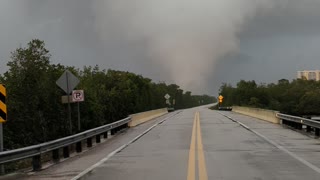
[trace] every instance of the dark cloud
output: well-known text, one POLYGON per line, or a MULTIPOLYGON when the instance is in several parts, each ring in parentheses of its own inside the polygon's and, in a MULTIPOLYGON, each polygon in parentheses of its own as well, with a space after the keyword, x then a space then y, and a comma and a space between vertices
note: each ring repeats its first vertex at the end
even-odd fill
POLYGON ((320 0, 289 0, 285 1, 281 0, 275 3, 273 8, 267 12, 257 13, 242 33, 240 33, 240 38, 244 39, 251 38, 265 38, 277 36, 312 36, 320 34, 320 14, 319 10, 320 6, 320 0))
POLYGON ((217 1, 211 2, 203 0, 188 4, 184 0, 146 1, 105 0, 101 1, 73 0, 58 1, 48 0, 2 0, 0 7, 0 74, 7 69, 6 64, 10 56, 9 52, 35 38, 44 40, 53 57, 52 62, 79 67, 98 64, 103 68, 111 68, 132 71, 146 76, 158 81, 175 82, 198 93, 205 93, 216 94, 222 82, 234 83, 241 79, 254 80, 261 82, 271 82, 283 78, 294 79, 297 70, 308 69, 319 69, 320 48, 320 0, 259 0, 217 1), (180 65, 185 63, 190 65, 180 65))
POLYGON ((280 79, 285 78, 291 80, 296 78, 296 73, 298 70, 313 69, 320 69, 320 52, 318 47, 320 47, 320 1, 316 0, 290 0, 286 1, 282 0, 274 4, 274 7, 266 12, 257 13, 238 36, 240 41, 239 45, 240 49, 239 52, 232 56, 228 56, 221 60, 217 66, 214 74, 213 83, 220 84, 223 82, 234 84, 241 79, 250 80, 255 80, 258 82, 275 82, 280 79))

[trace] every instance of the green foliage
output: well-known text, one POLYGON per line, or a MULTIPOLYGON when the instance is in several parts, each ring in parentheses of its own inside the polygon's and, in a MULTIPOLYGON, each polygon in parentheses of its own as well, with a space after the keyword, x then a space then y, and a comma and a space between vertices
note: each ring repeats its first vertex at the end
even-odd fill
POLYGON ((247 106, 277 110, 286 113, 294 115, 320 115, 320 82, 313 81, 309 81, 304 79, 298 79, 291 82, 285 79, 280 79, 277 84, 272 83, 267 85, 263 84, 258 85, 253 81, 247 81, 241 80, 237 85, 237 87, 232 87, 231 85, 223 84, 220 89, 220 94, 224 96, 224 100, 223 105, 227 106, 236 105, 243 106, 247 106))
MULTIPOLYGON (((8 108, 8 121, 4 126, 5 144, 7 149, 11 149, 40 143, 55 139, 69 135, 69 126, 67 114, 67 105, 61 103, 61 96, 66 95, 55 83, 62 73, 67 69, 77 76, 81 81, 76 89, 83 89, 85 93, 85 102, 80 103, 82 131, 116 121, 126 117, 131 114, 154 109, 166 107, 164 95, 168 93, 171 97, 171 104, 175 98, 175 109, 188 108, 200 105, 209 104, 215 102, 215 98, 207 95, 197 96, 192 95, 191 92, 184 92, 177 84, 155 83, 152 80, 133 73, 113 70, 100 70, 98 66, 90 67, 92 66, 84 67, 82 70, 57 64, 50 63, 51 56, 45 46, 44 42, 39 40, 33 40, 24 48, 19 48, 12 52, 11 60, 7 64, 9 68, 7 72, 0 76, 0 82, 5 83, 7 88, 8 96, 7 104, 8 108)), ((77 105, 72 103, 72 119, 74 134, 77 126, 77 105)))

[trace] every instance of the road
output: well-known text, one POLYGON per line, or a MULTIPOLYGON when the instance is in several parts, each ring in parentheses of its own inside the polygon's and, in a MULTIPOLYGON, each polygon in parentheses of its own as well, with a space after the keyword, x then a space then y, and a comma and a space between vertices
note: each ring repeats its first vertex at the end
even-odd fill
POLYGON ((198 107, 168 114, 127 130, 109 139, 93 148, 39 172, 35 172, 14 176, 8 179, 31 180, 68 180, 78 178, 88 180, 101 180, 105 179, 116 180, 161 180, 165 179, 184 180, 287 180, 298 180, 302 179, 311 180, 320 180, 320 141, 311 137, 281 126, 232 112, 222 111, 212 111, 205 107, 198 107))
POLYGON ((84 176, 80 179, 95 180, 107 179, 116 180, 122 180, 126 179, 135 180, 161 180, 165 179, 184 180, 267 180, 273 179, 286 180, 302 180, 300 179, 316 180, 320 180, 320 156, 319 152, 320 146, 319 140, 313 139, 292 130, 283 128, 279 125, 272 124, 259 120, 230 112, 223 112, 213 111, 203 107, 185 110, 161 123, 139 139, 118 153, 109 158, 106 162, 101 163, 89 173, 84 176), (248 130, 238 123, 231 120, 223 115, 227 115, 249 126, 253 130, 248 130))

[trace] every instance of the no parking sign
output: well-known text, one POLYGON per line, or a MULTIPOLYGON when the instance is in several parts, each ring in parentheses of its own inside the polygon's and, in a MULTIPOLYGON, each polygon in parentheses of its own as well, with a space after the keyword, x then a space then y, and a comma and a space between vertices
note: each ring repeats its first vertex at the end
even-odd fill
POLYGON ((84 100, 84 91, 82 90, 73 90, 72 93, 72 102, 83 102, 84 100))

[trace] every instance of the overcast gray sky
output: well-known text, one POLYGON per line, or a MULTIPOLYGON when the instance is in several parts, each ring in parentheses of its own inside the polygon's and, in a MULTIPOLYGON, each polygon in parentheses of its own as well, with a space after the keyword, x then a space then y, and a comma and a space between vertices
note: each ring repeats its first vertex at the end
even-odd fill
POLYGON ((97 64, 103 68, 107 68, 129 71, 151 78, 155 81, 165 81, 169 83, 177 83, 187 90, 191 90, 196 93, 205 93, 216 95, 222 82, 234 84, 241 79, 252 80, 259 82, 274 82, 282 78, 295 79, 297 70, 312 69, 320 69, 320 13, 320 0, 160 0, 28 0, 0 0, 0 75, 7 70, 6 64, 9 60, 10 52, 20 46, 25 46, 27 42, 34 38, 44 40, 52 55, 52 62, 79 67, 97 64))

